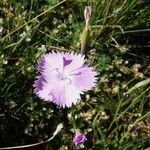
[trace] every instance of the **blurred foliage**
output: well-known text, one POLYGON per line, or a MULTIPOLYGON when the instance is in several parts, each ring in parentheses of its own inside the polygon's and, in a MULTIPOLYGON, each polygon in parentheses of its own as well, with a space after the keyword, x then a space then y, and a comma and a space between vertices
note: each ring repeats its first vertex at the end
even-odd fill
POLYGON ((85 149, 103 149, 126 150, 130 149, 137 150, 143 150, 150 147, 150 88, 149 84, 143 85, 131 92, 127 93, 137 83, 150 77, 150 53, 148 50, 150 46, 149 36, 150 32, 150 8, 149 1, 143 0, 105 0, 101 1, 93 0, 79 0, 75 1, 69 0, 64 1, 56 0, 33 0, 29 1, 19 0, 1 0, 0 5, 0 90, 0 147, 29 144, 46 140, 51 136, 59 123, 63 122, 64 126, 63 130, 50 144, 52 149, 76 149, 72 141, 75 131, 79 129, 86 134, 88 140, 85 144, 85 149), (90 23, 91 31, 91 38, 87 62, 96 68, 98 73, 97 86, 93 91, 89 91, 81 96, 81 100, 77 105, 67 109, 63 109, 57 108, 54 104, 45 102, 37 98, 33 93, 33 89, 32 85, 34 81, 36 72, 35 69, 37 60, 45 53, 53 50, 62 51, 71 51, 80 52, 80 37, 85 25, 83 14, 84 8, 89 4, 92 8, 92 14, 90 23))

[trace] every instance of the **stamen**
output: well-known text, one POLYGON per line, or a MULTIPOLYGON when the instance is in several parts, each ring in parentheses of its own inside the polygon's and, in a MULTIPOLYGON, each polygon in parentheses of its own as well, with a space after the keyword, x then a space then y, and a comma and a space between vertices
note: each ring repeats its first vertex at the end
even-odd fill
POLYGON ((69 75, 81 75, 81 72, 77 72, 79 73, 71 74, 69 75))
POLYGON ((58 70, 60 69, 58 68, 53 69, 56 70, 59 75, 60 73, 58 70))
POLYGON ((65 78, 67 82, 68 86, 69 85, 73 82, 68 78, 65 78))

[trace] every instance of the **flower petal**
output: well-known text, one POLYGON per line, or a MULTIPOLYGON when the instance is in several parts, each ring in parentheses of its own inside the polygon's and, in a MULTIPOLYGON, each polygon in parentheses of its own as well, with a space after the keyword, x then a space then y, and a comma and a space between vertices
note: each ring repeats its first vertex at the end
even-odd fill
POLYGON ((47 68, 51 70, 55 70, 59 68, 59 71, 60 69, 62 73, 63 65, 63 59, 62 55, 54 52, 50 53, 49 53, 45 55, 45 68, 47 68))
POLYGON ((73 82, 70 83, 66 82, 65 85, 65 103, 67 107, 71 107, 73 105, 71 104, 76 104, 79 99, 80 99, 80 94, 83 92, 81 91, 75 86, 73 82))
POLYGON ((74 83, 68 83, 70 82, 67 81, 59 83, 59 85, 55 85, 57 86, 51 90, 50 94, 53 98, 52 97, 52 101, 58 105, 58 106, 63 107, 71 107, 73 103, 74 105, 80 97, 80 93, 79 89, 76 88, 73 84, 74 83))
POLYGON ((38 93, 39 91, 43 89, 43 82, 46 82, 42 76, 38 76, 37 79, 36 81, 35 79, 33 86, 35 89, 34 88, 34 93, 38 93))
POLYGON ((43 56, 38 62, 37 66, 37 70, 41 73, 42 73, 44 68, 45 62, 45 58, 43 56))
POLYGON ((72 72, 70 75, 71 80, 75 83, 75 84, 81 91, 85 90, 89 90, 93 87, 95 86, 96 78, 95 76, 97 75, 95 71, 94 72, 92 67, 85 66, 83 67, 78 69, 72 72))
POLYGON ((75 145, 80 145, 84 143, 87 139, 85 135, 81 133, 78 133, 78 135, 77 133, 73 139, 74 144, 75 142, 75 145))
POLYGON ((52 98, 51 101, 52 101, 57 104, 57 105, 61 107, 65 107, 65 102, 64 101, 65 97, 65 93, 64 82, 59 82, 61 83, 56 85, 55 83, 55 86, 51 91, 49 94, 52 98))
POLYGON ((41 90, 37 92, 38 96, 45 100, 46 101, 52 101, 53 98, 52 95, 50 95, 51 92, 54 87, 55 84, 59 84, 57 82, 57 80, 52 80, 51 83, 47 82, 45 82, 44 81, 43 86, 42 90, 41 90))
POLYGON ((67 75, 71 72, 83 66, 84 62, 85 64, 84 56, 83 56, 80 54, 66 53, 62 56, 67 60, 70 60, 70 63, 68 65, 64 66, 64 71, 65 75, 67 75))

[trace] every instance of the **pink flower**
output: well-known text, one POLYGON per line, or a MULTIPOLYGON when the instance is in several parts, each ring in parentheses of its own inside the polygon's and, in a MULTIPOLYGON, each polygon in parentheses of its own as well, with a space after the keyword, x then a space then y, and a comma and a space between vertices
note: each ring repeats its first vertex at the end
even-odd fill
POLYGON ((76 146, 80 146, 80 145, 84 144, 84 143, 87 139, 85 135, 80 133, 78 135, 77 133, 73 139, 73 143, 74 142, 76 146))
POLYGON ((39 75, 37 76, 33 86, 34 87, 34 91, 38 96, 46 101, 51 101, 57 104, 58 106, 63 107, 70 107, 77 102, 78 99, 80 99, 80 95, 83 91, 92 89, 95 85, 96 80, 95 75, 96 77, 96 73, 93 69, 93 68, 86 65, 85 64, 84 56, 80 54, 68 53, 57 53, 53 52, 47 54, 42 58, 38 61, 38 64, 37 69, 39 73, 39 75))

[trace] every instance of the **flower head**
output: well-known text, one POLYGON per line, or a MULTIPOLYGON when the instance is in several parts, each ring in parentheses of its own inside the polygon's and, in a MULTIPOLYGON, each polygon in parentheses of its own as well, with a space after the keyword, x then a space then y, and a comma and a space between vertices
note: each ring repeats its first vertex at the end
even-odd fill
POLYGON ((80 97, 80 95, 83 91, 88 90, 95 86, 96 77, 96 73, 93 69, 93 68, 86 65, 85 64, 84 56, 80 54, 68 53, 57 53, 53 52, 47 54, 38 61, 37 69, 39 73, 39 75, 37 76, 33 86, 34 87, 34 91, 38 96, 46 101, 51 101, 57 104, 58 106, 63 107, 70 107, 77 102, 77 101, 80 97))
POLYGON ((76 146, 80 146, 80 145, 84 144, 84 143, 87 139, 85 135, 80 133, 78 133, 78 135, 77 133, 73 139, 73 143, 74 142, 76 146))

